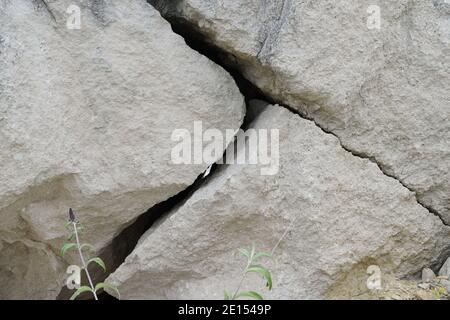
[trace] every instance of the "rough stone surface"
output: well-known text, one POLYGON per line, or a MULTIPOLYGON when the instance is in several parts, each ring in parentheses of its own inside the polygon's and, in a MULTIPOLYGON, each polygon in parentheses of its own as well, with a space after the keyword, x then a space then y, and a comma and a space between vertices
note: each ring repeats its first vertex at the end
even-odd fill
POLYGON ((449 277, 450 275, 450 258, 448 258, 440 269, 438 275, 439 273, 439 276, 449 277))
POLYGON ((267 106, 249 126, 256 129, 279 129, 280 143, 280 168, 277 175, 260 175, 260 165, 221 165, 187 201, 175 209, 142 237, 134 251, 107 281, 118 286, 123 299, 160 299, 223 298, 223 290, 236 290, 246 260, 235 255, 237 248, 250 246, 253 241, 259 251, 271 251, 282 236, 287 233, 274 252, 274 262, 265 262, 273 272, 274 290, 269 295, 265 290, 261 279, 250 277, 244 281, 243 289, 258 290, 268 298, 307 299, 356 297, 367 290, 366 283, 368 276, 365 271, 369 265, 378 265, 383 273, 401 277, 419 274, 423 267, 435 264, 449 248, 449 228, 416 202, 414 195, 397 181, 383 174, 375 164, 368 160, 356 157, 342 148, 335 136, 325 133, 311 121, 303 119, 280 106, 267 106))
POLYGON ((422 274, 421 278, 423 283, 428 283, 433 281, 436 277, 435 273, 429 268, 425 268, 422 270, 422 274))
POLYGON ((58 1, 0 0, 0 168, 0 298, 55 298, 60 291, 64 264, 56 255, 64 239, 68 208, 72 206, 88 229, 83 239, 101 249, 123 228, 152 206, 176 194, 193 183, 197 176, 207 168, 208 164, 182 166, 171 164, 171 132, 177 128, 191 129, 194 121, 203 121, 203 127, 238 129, 243 119, 244 111, 243 99, 232 78, 219 66, 187 47, 183 39, 172 32, 170 25, 145 0, 82 1, 62 0, 58 1), (65 27, 71 13, 66 11, 71 4, 79 4, 81 11, 81 30, 72 30, 65 27))
POLYGON ((441 282, 439 283, 441 287, 445 288, 445 289, 447 293, 447 297, 450 290, 450 281, 445 279, 439 281, 441 282))
POLYGON ((445 0, 399 1, 384 0, 304 1, 280 0, 184 0, 172 1, 152 0, 153 4, 169 17, 178 17, 190 23, 211 42, 229 52, 247 78, 275 99, 297 109, 305 115, 312 118, 323 128, 337 135, 345 147, 356 153, 376 160, 385 173, 395 177, 416 193, 419 201, 439 214, 450 224, 450 4, 445 0), (379 5, 381 21, 380 29, 369 29, 374 13, 372 5, 379 5))

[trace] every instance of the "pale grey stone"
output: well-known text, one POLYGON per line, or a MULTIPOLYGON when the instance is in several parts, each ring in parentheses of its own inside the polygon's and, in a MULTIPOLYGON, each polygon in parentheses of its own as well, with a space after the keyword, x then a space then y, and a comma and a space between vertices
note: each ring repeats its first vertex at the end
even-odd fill
POLYGON ((449 277, 450 275, 450 258, 448 258, 440 269, 438 274, 440 275, 438 276, 444 276, 449 277))
POLYGON ((2 151, 0 157, 0 298, 55 298, 61 288, 65 263, 57 256, 64 241, 68 207, 72 207, 87 228, 82 240, 91 243, 100 250, 126 226, 149 208, 185 189, 208 167, 208 163, 184 166, 171 163, 172 131, 178 128, 192 129, 194 121, 202 121, 205 128, 236 129, 240 127, 245 111, 243 98, 230 75, 208 59, 189 48, 181 37, 173 33, 170 26, 153 7, 143 0, 83 1, 62 0, 58 1, 0 0, 0 143, 2 151), (66 11, 71 4, 79 4, 81 11, 81 30, 67 29, 66 24, 70 14, 66 11))
POLYGON ((285 109, 277 106, 270 106, 262 110, 250 126, 255 129, 280 129, 280 168, 277 175, 260 175, 260 165, 221 165, 192 196, 146 233, 140 240, 135 250, 106 281, 118 286, 123 299, 222 299, 224 289, 233 292, 237 288, 246 259, 236 255, 237 248, 250 247, 254 241, 258 250, 270 252, 281 239, 274 253, 274 262, 262 261, 273 271, 274 289, 270 294, 265 291, 263 281, 258 277, 250 277, 244 281, 243 290, 252 289, 260 292, 267 298, 300 299, 355 297, 367 290, 367 266, 378 265, 382 274, 393 274, 397 277, 411 276, 421 271, 423 267, 435 263, 442 252, 450 248, 449 229, 440 220, 417 203, 413 194, 394 179, 386 176, 369 160, 356 157, 342 148, 337 138, 322 131, 311 121, 305 120, 285 109))
POLYGON ((441 279, 440 281, 439 279, 439 285, 445 288, 448 294, 449 291, 450 293, 450 281, 445 279, 441 279))
POLYGON ((436 277, 435 273, 429 268, 425 268, 422 270, 422 274, 421 278, 423 283, 428 283, 433 281, 436 277))
POLYGON ((269 95, 312 118, 322 127, 338 136, 343 145, 357 154, 376 160, 386 174, 394 176, 410 189, 416 192, 419 201, 439 214, 450 224, 450 29, 449 2, 445 0, 399 1, 383 0, 303 1, 281 0, 181 0, 171 2, 154 0, 150 1, 169 16, 175 16, 191 24, 211 42, 230 53, 236 60, 245 76, 269 95), (373 5, 380 7, 381 29, 367 27, 375 13, 373 5))

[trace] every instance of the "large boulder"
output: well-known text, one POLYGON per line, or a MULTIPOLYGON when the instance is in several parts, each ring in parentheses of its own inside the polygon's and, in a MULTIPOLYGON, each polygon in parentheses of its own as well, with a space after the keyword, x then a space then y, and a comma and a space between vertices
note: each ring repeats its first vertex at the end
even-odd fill
POLYGON ((337 135, 345 147, 354 153, 375 160, 385 173, 398 179, 411 190, 416 192, 418 200, 431 210, 441 215, 446 222, 450 223, 450 52, 450 4, 446 0, 400 1, 383 0, 303 1, 281 0, 182 0, 176 1, 150 0, 159 10, 176 24, 186 24, 200 32, 205 39, 229 53, 228 62, 236 63, 245 76, 275 100, 286 104, 313 119, 324 129, 337 135))
POLYGON ((233 80, 223 69, 188 47, 180 36, 173 33, 170 26, 153 7, 143 0, 84 1, 62 0, 58 1, 0 0, 0 143, 2 150, 0 159, 0 298, 55 298, 61 289, 64 263, 57 255, 64 240, 68 208, 72 206, 87 229, 82 239, 100 249, 105 247, 121 230, 149 208, 185 189, 208 167, 208 163, 182 166, 171 162, 172 132, 180 128, 190 129, 196 121, 202 121, 203 128, 236 129, 240 127, 245 111, 243 98, 233 80), (77 30, 76 4, 81 10, 81 28, 77 30))
MULTIPOLYGON (((223 290, 235 291, 246 259, 234 256, 238 248, 251 246, 252 241, 260 251, 274 251, 274 263, 269 263, 274 275, 274 291, 266 295, 261 279, 249 277, 241 289, 257 289, 270 298, 299 299, 356 297, 367 290, 368 265, 378 265, 383 274, 398 277, 413 276, 423 268, 441 261, 450 247, 450 228, 444 225, 441 220, 417 203, 414 194, 394 179, 383 174, 376 164, 367 159, 356 157, 342 148, 337 138, 324 132, 311 121, 303 119, 284 108, 266 105, 249 127, 259 132, 259 139, 266 134, 262 129, 279 131, 279 171, 262 175, 263 165, 221 165, 191 197, 143 235, 134 251, 106 281, 119 287, 122 298, 161 299, 223 298, 223 290)), ((238 156, 250 150, 249 146, 258 142, 248 138, 247 148, 239 147, 238 156)))

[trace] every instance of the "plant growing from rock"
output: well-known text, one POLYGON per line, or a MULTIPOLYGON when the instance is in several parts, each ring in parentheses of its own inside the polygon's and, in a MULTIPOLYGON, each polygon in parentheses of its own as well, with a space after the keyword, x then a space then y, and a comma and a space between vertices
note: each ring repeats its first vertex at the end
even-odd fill
POLYGON ((273 256, 271 254, 263 252, 256 252, 255 245, 253 244, 250 250, 244 249, 242 248, 238 249, 239 253, 246 257, 247 261, 246 267, 244 268, 239 284, 237 288, 233 294, 225 290, 224 296, 225 300, 235 300, 239 298, 244 297, 250 298, 258 300, 263 300, 263 296, 259 293, 255 291, 248 291, 240 292, 241 287, 244 281, 246 276, 250 273, 256 273, 260 275, 265 280, 266 288, 270 291, 272 288, 272 277, 270 272, 267 268, 257 262, 263 257, 270 258, 273 256))
POLYGON ((109 288, 115 291, 120 299, 120 294, 117 288, 111 285, 101 282, 94 285, 93 281, 88 269, 89 266, 92 262, 100 267, 106 272, 106 266, 102 259, 98 257, 89 258, 86 262, 83 252, 85 250, 94 251, 93 246, 87 243, 81 243, 79 235, 84 229, 83 225, 77 220, 71 207, 69 210, 69 220, 66 226, 70 233, 67 239, 68 242, 63 245, 61 249, 61 256, 64 257, 67 251, 71 249, 77 249, 81 262, 81 266, 77 266, 82 270, 84 270, 89 285, 81 286, 77 289, 71 297, 70 300, 74 300, 81 294, 85 292, 91 292, 95 300, 98 300, 98 291, 102 289, 109 288))
POLYGON ((435 299, 437 300, 441 300, 447 293, 445 288, 441 286, 431 289, 435 299))

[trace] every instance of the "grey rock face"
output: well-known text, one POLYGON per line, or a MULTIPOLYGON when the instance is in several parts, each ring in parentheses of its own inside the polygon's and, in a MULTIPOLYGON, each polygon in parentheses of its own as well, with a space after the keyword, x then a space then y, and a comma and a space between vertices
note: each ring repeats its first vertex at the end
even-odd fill
POLYGON ((274 291, 267 295, 261 279, 249 277, 244 283, 243 290, 250 289, 261 291, 268 298, 300 299, 353 297, 367 290, 366 283, 368 276, 366 270, 369 265, 378 265, 382 272, 400 277, 419 273, 424 266, 433 264, 442 252, 449 249, 449 228, 416 202, 414 195, 397 181, 384 175, 374 163, 354 156, 341 147, 337 138, 320 130, 312 121, 305 120, 281 107, 268 105, 249 126, 254 129, 279 129, 280 168, 277 175, 260 175, 260 165, 222 165, 191 197, 145 234, 134 251, 108 279, 109 283, 117 285, 124 299, 178 299, 205 298, 222 299, 224 289, 234 291, 237 286, 246 260, 235 255, 237 248, 251 246, 253 240, 260 251, 271 251, 285 234, 274 254, 274 262, 267 262, 274 275, 274 291))
POLYGON ((68 29, 66 25, 72 12, 66 10, 75 2, 67 0, 56 1, 0 0, 0 167, 0 298, 55 298, 61 288, 64 263, 57 256, 64 239, 68 208, 72 206, 88 229, 83 239, 101 249, 122 229, 147 209, 185 189, 207 168, 208 164, 186 166, 174 165, 171 161, 171 133, 178 128, 192 129, 194 121, 202 121, 205 127, 238 129, 244 117, 244 101, 233 80, 223 69, 186 46, 182 38, 173 33, 168 23, 144 0, 118 1, 80 1, 81 29, 68 29))
POLYGON ((433 281, 436 277, 436 276, 433 271, 429 268, 424 268, 422 271, 422 282, 425 283, 429 283, 433 281))
POLYGON ((381 27, 377 29, 377 9, 370 0, 323 1, 261 0, 181 0, 170 2, 153 0, 152 3, 168 16, 175 16, 190 23, 213 43, 233 55, 245 76, 269 95, 311 117, 323 128, 336 134, 344 146, 356 153, 376 160, 386 174, 394 176, 410 189, 416 192, 419 201, 441 215, 450 224, 450 22, 448 2, 439 0, 412 1, 406 0, 395 1, 385 0, 377 1, 381 27))
POLYGON ((449 257, 439 271, 439 276, 444 276, 449 277, 450 275, 450 259, 449 257))

